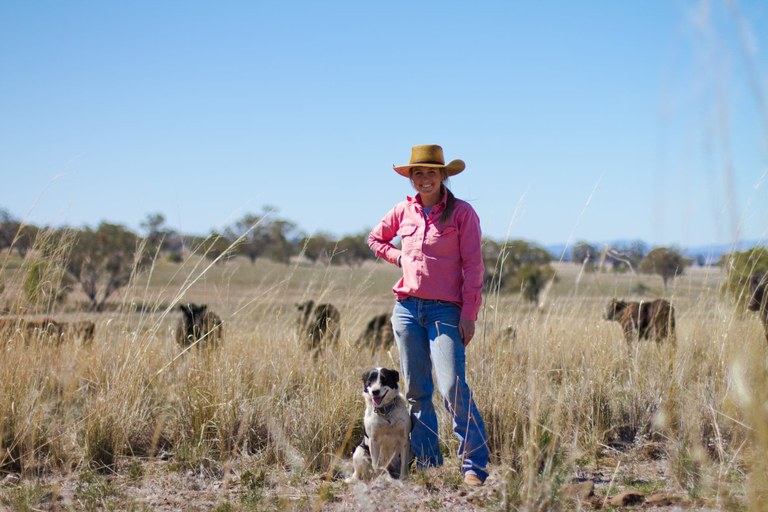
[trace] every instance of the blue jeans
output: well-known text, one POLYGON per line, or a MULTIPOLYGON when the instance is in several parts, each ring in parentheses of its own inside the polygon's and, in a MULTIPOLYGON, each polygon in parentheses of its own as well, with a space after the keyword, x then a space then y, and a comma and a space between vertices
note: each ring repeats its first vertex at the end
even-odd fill
POLYGON ((483 480, 488 476, 486 468, 489 456, 485 426, 465 379, 465 349, 458 330, 460 307, 448 302, 410 297, 396 302, 392 317, 392 324, 400 356, 401 371, 407 391, 406 397, 411 407, 412 430, 411 445, 418 467, 439 466, 443 461, 439 445, 437 417, 432 400, 434 389, 432 374, 433 364, 439 392, 447 409, 452 415, 454 432, 459 440, 458 454, 462 473, 474 473, 483 480))

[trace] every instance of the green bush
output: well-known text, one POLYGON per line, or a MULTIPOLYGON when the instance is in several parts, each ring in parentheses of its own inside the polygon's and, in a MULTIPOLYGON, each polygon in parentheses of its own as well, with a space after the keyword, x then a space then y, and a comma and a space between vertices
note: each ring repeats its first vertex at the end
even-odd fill
POLYGON ((32 307, 39 307, 48 308, 53 305, 62 303, 66 299, 71 281, 62 269, 45 261, 36 261, 32 263, 27 271, 22 285, 25 299, 32 307))
POLYGON ((723 293, 734 298, 738 304, 745 307, 750 297, 749 286, 749 282, 751 277, 754 272, 760 271, 764 273, 768 271, 768 247, 757 247, 741 252, 736 252, 724 255, 720 262, 725 268, 727 275, 723 283, 723 293))

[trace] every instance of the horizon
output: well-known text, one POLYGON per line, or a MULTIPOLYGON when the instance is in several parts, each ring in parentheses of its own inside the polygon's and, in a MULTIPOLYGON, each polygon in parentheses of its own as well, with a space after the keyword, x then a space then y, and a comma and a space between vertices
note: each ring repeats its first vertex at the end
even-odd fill
POLYGON ((601 2, 584 6, 558 1, 548 6, 486 2, 470 6, 438 3, 369 5, 351 3, 263 5, 237 1, 221 6, 181 3, 10 3, 0 6, 0 65, 6 71, 0 82, 0 169, 7 183, 0 205, 22 221, 36 225, 96 226, 103 220, 137 232, 148 214, 163 213, 169 227, 181 233, 205 235, 270 206, 309 235, 322 231, 340 237, 372 228, 393 205, 415 192, 390 166, 408 161, 412 144, 439 143, 447 159, 463 158, 468 169, 450 180, 451 190, 478 210, 484 235, 496 240, 523 239, 545 246, 624 239, 660 246, 692 247, 768 241, 768 60, 768 5, 761 1, 657 0, 640 3, 601 2))
MULTIPOLYGON (((555 257, 564 261, 569 261, 570 257, 567 251, 582 243, 586 243, 598 249, 606 247, 613 248, 625 247, 636 242, 644 244, 648 250, 659 247, 665 247, 677 250, 689 255, 699 251, 713 251, 707 254, 718 256, 729 251, 742 251, 756 247, 768 247, 768 242, 764 240, 752 239, 743 239, 725 243, 706 243, 684 246, 677 244, 660 244, 639 238, 630 237, 608 240, 579 239, 565 242, 544 243, 534 239, 521 237, 519 238, 511 237, 507 239, 496 238, 483 233, 483 238, 489 238, 497 242, 520 240, 536 245, 546 250, 555 257)), ((123 223, 103 219, 95 224, 87 224, 76 226, 66 224, 58 225, 32 225, 44 229, 97 229, 99 224, 104 223, 120 226, 142 237, 146 236, 145 230, 141 228, 133 228, 123 223)), ((300 225, 296 224, 296 235, 290 240, 298 240, 305 236, 332 235, 336 241, 346 236, 357 236, 366 232, 336 234, 326 232, 307 233, 300 225)), ((211 229, 204 233, 186 232, 176 232, 179 236, 205 238, 215 233, 221 236, 227 227, 235 226, 222 226, 221 229, 211 229)), ((10 212, 7 212, 16 220, 21 220, 10 212)), ((291 221, 291 219, 281 217, 279 220, 291 221)), ((5 209, 0 204, 0 212, 5 209)), ((165 225, 165 229, 173 229, 165 225)))

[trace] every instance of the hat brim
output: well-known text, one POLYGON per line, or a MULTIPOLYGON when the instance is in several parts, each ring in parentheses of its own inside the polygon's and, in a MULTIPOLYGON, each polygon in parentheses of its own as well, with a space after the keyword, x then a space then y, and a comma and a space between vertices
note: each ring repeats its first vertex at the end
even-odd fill
POLYGON ((397 166, 393 165, 393 169, 402 176, 410 178, 410 170, 415 167, 431 168, 438 169, 445 169, 448 176, 453 176, 458 174, 465 170, 465 162, 459 159, 455 159, 445 165, 420 163, 397 166))

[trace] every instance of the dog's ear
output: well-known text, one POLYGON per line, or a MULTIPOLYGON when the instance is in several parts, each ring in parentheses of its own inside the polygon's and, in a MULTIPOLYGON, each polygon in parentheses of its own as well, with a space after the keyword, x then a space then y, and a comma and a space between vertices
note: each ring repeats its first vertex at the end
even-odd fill
POLYGON ((382 368, 381 371, 383 377, 387 379, 387 381, 393 382, 397 385, 399 381, 399 373, 397 370, 385 368, 382 368))
POLYGON ((373 369, 367 369, 369 370, 365 370, 362 374, 362 381, 365 389, 371 374, 372 370, 373 369))

